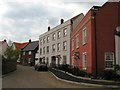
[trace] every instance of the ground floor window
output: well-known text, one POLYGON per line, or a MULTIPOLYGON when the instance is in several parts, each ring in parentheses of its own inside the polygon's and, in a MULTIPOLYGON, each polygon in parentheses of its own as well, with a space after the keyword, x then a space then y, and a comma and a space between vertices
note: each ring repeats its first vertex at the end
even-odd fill
POLYGON ((66 65, 67 60, 67 56, 63 56, 63 64, 66 65))
POLYGON ((72 67, 74 67, 74 56, 72 56, 72 67))
POLYGON ((108 69, 112 69, 113 67, 114 54, 115 53, 110 52, 106 52, 105 55, 105 68, 108 69))
POLYGON ((87 66, 87 53, 85 52, 84 51, 83 56, 82 60, 83 58, 83 63, 82 64, 83 70, 86 70, 87 66))

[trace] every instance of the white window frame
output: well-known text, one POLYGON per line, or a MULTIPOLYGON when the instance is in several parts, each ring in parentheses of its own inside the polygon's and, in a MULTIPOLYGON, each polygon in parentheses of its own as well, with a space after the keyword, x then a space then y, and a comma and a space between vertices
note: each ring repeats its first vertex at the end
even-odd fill
POLYGON ((58 31, 57 35, 58 37, 59 40, 61 36, 61 31, 58 31))
POLYGON ((45 54, 45 47, 43 47, 43 54, 45 54))
POLYGON ((42 45, 42 38, 40 41, 40 45, 42 45))
POLYGON ((80 42, 79 33, 76 37, 76 48, 79 48, 80 42))
POLYGON ((46 52, 49 53, 49 46, 46 47, 46 52))
POLYGON ((82 31, 82 42, 84 46, 87 42, 87 29, 85 27, 82 31))
POLYGON ((67 49, 67 41, 64 41, 63 44, 63 51, 66 51, 67 49))
POLYGON ((30 56, 32 53, 31 51, 28 52, 30 56))
POLYGON ((85 52, 83 52, 82 61, 82 69, 85 70, 87 69, 87 53, 85 52), (86 57, 85 58, 85 56, 86 56, 86 57), (85 61, 85 59, 86 59, 86 60, 85 61))
POLYGON ((67 28, 66 28, 64 29, 63 30, 63 37, 67 36, 67 28))
POLYGON ((52 47, 52 52, 55 52, 55 44, 53 44, 52 47))
POLYGON ((40 55, 42 55, 42 48, 40 48, 40 55))
MULTIPOLYGON (((105 69, 114 69, 114 67, 106 67, 106 63, 108 62, 112 62, 112 65, 114 65, 114 54, 113 52, 105 52, 105 69), (112 54, 113 56, 112 55, 113 58, 111 60, 107 60, 106 54, 107 55, 108 54, 112 54)), ((112 57, 110 57, 110 58, 111 58, 112 57)))
POLYGON ((47 43, 49 43, 50 38, 51 37, 47 36, 47 43))
POLYGON ((45 44, 45 38, 43 38, 43 44, 45 44))
POLYGON ((52 35, 52 39, 54 42, 56 35, 54 32, 52 35))
POLYGON ((57 51, 60 52, 60 43, 58 43, 57 46, 57 51))
POLYGON ((23 55, 25 55, 25 52, 23 52, 23 55))

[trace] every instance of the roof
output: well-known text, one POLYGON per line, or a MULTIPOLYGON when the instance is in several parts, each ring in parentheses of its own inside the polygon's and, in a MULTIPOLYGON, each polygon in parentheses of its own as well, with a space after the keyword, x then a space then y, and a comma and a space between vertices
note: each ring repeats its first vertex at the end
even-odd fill
POLYGON ((2 45, 4 42, 5 41, 0 41, 0 45, 2 45))
POLYGON ((34 41, 29 43, 23 48, 22 52, 23 51, 30 51, 34 50, 38 47, 39 43, 39 41, 34 41))
POLYGON ((0 46, 7 41, 5 39, 4 41, 0 41, 0 46))
POLYGON ((23 43, 13 42, 14 46, 15 44, 16 50, 20 51, 23 47, 24 48, 28 43, 28 42, 23 43))

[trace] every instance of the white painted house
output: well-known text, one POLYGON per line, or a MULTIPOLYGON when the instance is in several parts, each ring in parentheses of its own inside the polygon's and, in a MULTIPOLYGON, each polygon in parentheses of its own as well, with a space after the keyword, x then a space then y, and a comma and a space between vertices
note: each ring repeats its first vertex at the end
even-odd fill
POLYGON ((57 26, 54 28, 50 29, 50 27, 48 27, 48 31, 43 34, 39 36, 39 60, 47 63, 49 67, 50 66, 53 66, 61 64, 70 64, 70 38, 71 24, 71 20, 69 20, 65 22, 63 21, 65 20, 61 19, 61 24, 57 26))

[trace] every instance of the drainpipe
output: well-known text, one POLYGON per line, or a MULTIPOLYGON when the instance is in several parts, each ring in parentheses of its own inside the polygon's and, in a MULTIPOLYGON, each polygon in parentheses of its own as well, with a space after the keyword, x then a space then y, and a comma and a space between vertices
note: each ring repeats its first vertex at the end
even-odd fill
POLYGON ((96 29, 96 10, 93 10, 94 22, 94 50, 95 54, 94 52, 95 58, 95 76, 97 77, 98 72, 97 69, 98 69, 97 64, 97 42, 96 29))

